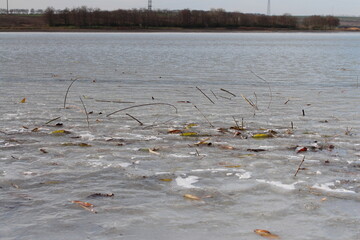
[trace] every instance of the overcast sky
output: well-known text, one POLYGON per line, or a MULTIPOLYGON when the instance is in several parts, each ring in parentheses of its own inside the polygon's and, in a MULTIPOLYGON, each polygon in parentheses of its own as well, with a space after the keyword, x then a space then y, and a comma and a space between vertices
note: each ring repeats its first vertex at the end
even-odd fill
MULTIPOLYGON (((360 0, 271 0, 271 13, 278 15, 288 13, 295 15, 311 15, 315 14, 324 15, 351 15, 360 16, 360 0)), ((0 0, 0 8, 6 8, 6 2, 9 1, 9 8, 45 9, 50 6, 59 9, 70 8, 84 6, 109 10, 121 9, 142 8, 147 8, 148 0, 0 0)), ((186 8, 200 10, 209 10, 212 8, 222 8, 228 11, 238 11, 246 13, 266 13, 268 0, 152 0, 153 4, 153 9, 162 9, 177 10, 186 8)))

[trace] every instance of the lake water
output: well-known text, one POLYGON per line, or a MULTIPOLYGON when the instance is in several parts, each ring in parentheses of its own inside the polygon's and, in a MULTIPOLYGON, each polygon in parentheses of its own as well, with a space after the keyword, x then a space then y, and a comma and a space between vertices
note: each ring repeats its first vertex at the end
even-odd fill
POLYGON ((2 240, 23 239, 262 239, 253 229, 265 229, 283 239, 301 240, 310 239, 359 239, 360 233, 360 96, 359 80, 360 72, 360 34, 350 33, 0 33, 0 222, 0 236, 2 240), (90 202, 94 207, 83 208, 72 201, 90 202), (200 198, 195 201, 183 196, 187 194, 200 198), (114 196, 89 196, 96 193, 110 194, 114 196), (69 86, 75 78, 68 92, 64 109, 65 96, 69 86), (114 111, 127 109, 108 116, 114 111))

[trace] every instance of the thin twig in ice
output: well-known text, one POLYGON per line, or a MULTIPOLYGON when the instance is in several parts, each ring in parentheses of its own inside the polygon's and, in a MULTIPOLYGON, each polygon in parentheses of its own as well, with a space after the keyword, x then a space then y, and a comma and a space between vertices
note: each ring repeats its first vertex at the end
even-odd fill
POLYGON ((266 83, 268 85, 270 96, 270 100, 268 106, 269 109, 272 102, 272 90, 269 82, 257 74, 248 67, 248 70, 255 76, 266 83))
POLYGON ((77 78, 73 80, 67 89, 64 99, 64 110, 66 106, 66 104, 67 96, 69 91, 71 87, 75 82, 76 81, 80 78, 77 78))
POLYGON ((90 128, 89 117, 89 116, 84 103, 80 95, 79 97, 85 112, 86 116, 87 124, 88 124, 88 128, 90 128))

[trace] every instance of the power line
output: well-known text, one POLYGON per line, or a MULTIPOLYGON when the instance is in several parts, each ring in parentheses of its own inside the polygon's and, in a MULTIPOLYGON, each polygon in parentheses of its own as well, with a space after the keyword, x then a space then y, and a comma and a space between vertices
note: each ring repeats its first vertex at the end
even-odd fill
POLYGON ((152 9, 152 0, 148 0, 148 11, 151 11, 152 9))
POLYGON ((267 11, 267 15, 271 15, 271 5, 270 0, 268 0, 267 11))

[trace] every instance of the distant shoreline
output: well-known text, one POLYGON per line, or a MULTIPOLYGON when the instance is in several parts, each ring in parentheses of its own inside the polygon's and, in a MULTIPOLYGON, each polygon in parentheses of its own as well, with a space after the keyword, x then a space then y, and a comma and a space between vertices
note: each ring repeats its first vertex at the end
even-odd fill
MULTIPOLYGON (((66 26, 58 25, 49 25, 45 18, 45 15, 0 15, 0 32, 145 32, 177 32, 181 33, 214 32, 214 33, 231 32, 295 32, 360 32, 360 18, 345 18, 347 17, 340 18, 340 25, 334 28, 320 29, 321 28, 314 29, 299 27, 291 27, 290 25, 286 27, 268 26, 265 27, 261 26, 238 26, 220 27, 210 26, 202 27, 162 26, 145 27, 141 25, 125 26, 88 26, 84 27, 73 25, 66 26)), ((254 17, 260 17, 255 15, 248 15, 254 17)), ((302 17, 297 17, 298 19, 302 17)))
POLYGON ((47 28, 0 28, 0 32, 45 32, 54 33, 58 32, 71 33, 114 33, 118 32, 149 33, 159 33, 164 32, 175 33, 230 33, 243 32, 241 33, 250 32, 266 32, 273 33, 277 32, 282 33, 297 33, 302 32, 306 33, 339 32, 360 32, 360 28, 341 28, 330 30, 317 30, 295 29, 288 29, 266 28, 238 28, 234 29, 218 28, 195 28, 191 29, 179 28, 148 28, 150 29, 142 28, 123 28, 119 29, 103 28, 98 28, 94 29, 88 28, 67 28, 49 27, 47 28))

